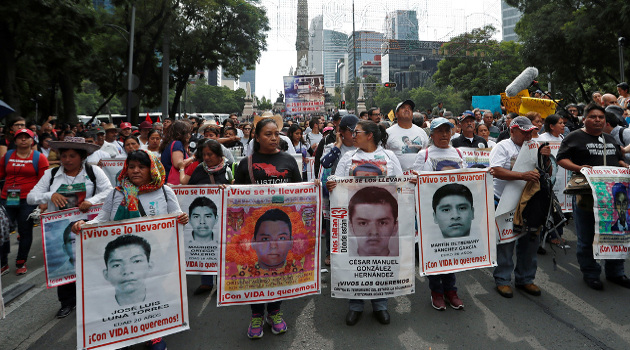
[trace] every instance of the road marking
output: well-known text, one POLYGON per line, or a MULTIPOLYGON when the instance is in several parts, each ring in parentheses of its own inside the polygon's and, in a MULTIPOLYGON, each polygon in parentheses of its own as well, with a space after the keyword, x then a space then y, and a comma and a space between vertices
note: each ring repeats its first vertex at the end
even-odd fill
POLYGON ((5 309, 7 317, 14 311, 21 306, 30 300, 42 291, 46 289, 46 285, 41 285, 31 289, 26 293, 19 297, 14 301, 9 304, 5 309))
POLYGON ((29 349, 31 345, 41 338, 58 323, 61 319, 56 318, 53 320, 45 324, 41 327, 35 332, 31 334, 19 344, 15 350, 25 350, 29 349))

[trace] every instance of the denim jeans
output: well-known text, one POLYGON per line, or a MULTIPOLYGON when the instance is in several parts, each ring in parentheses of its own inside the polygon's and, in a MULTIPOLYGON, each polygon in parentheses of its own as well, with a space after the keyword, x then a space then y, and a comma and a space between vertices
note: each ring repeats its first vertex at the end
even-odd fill
MULTIPOLYGON (((577 206, 577 202, 574 195, 573 202, 573 215, 576 227, 577 243, 577 259, 584 279, 599 279, 601 272, 601 266, 595 260, 593 254, 593 244, 595 232, 595 223, 594 212, 582 209, 577 206)), ((606 259, 604 262, 606 277, 616 277, 624 275, 624 259, 606 259)))
POLYGON ((533 284, 537 268, 537 251, 539 244, 539 238, 530 234, 526 234, 516 240, 508 243, 497 244, 497 266, 494 271, 493 275, 497 286, 509 285, 511 281, 511 275, 514 271, 515 283, 518 285, 533 284), (513 258, 515 247, 516 249, 516 267, 513 258))
MULTIPOLYGON (((37 206, 35 205, 28 205, 25 199, 20 199, 20 206, 6 206, 6 199, 1 199, 0 204, 4 206, 7 212, 8 217, 10 221, 16 220, 18 225, 18 232, 20 236, 18 251, 16 261, 27 260, 32 243, 33 237, 33 221, 27 218, 37 206)), ((10 240, 8 240, 3 243, 0 255, 1 266, 8 265, 8 256, 10 252, 10 240)))
POLYGON ((201 275, 201 285, 208 286, 212 287, 214 283, 213 282, 214 276, 212 275, 201 275))
POLYGON ((446 291, 457 291, 457 288, 455 286, 456 278, 454 273, 447 273, 449 274, 433 275, 427 276, 429 281, 429 286, 431 291, 436 292, 442 294, 446 291))
POLYGON ((266 304, 267 312, 269 314, 276 312, 280 310, 281 302, 282 301, 275 301, 277 302, 273 302, 265 304, 264 303, 258 304, 251 304, 251 308, 252 314, 253 315, 257 314, 264 315, 265 307, 266 304))
MULTIPOLYGON (((377 299, 371 299, 372 307, 373 311, 387 310, 387 306, 388 298, 379 298, 377 299)), ((360 299, 349 299, 349 310, 352 311, 362 312, 364 309, 364 300, 360 299)))

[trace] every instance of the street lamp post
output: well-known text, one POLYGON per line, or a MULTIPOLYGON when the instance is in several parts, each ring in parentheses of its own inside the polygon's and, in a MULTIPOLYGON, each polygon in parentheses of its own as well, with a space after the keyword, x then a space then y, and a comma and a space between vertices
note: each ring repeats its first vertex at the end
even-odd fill
POLYGON ((620 77, 620 81, 623 82, 625 81, 624 72, 624 60, 623 49, 625 44, 626 38, 624 37, 620 37, 618 38, 619 50, 619 59, 620 77))

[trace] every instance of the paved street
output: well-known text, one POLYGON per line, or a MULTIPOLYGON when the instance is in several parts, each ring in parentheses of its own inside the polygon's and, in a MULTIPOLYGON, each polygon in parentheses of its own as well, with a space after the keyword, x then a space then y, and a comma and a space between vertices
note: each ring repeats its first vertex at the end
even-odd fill
MULTIPOLYGON (((216 297, 193 297, 192 292, 199 284, 199 276, 188 277, 189 305, 191 330, 166 337, 169 350, 188 349, 335 349, 582 349, 630 349, 630 318, 627 305, 630 291, 604 281, 604 291, 590 290, 582 280, 575 256, 575 240, 572 223, 565 235, 572 247, 566 256, 560 251, 557 257, 558 267, 554 269, 552 252, 540 257, 536 283, 544 290, 541 297, 533 297, 516 290, 513 299, 504 299, 495 291, 490 269, 457 273, 459 293, 465 304, 465 311, 449 309, 443 312, 435 311, 430 304, 428 281, 424 278, 417 277, 415 294, 390 300, 389 307, 393 322, 387 326, 381 325, 372 317, 369 303, 360 322, 354 327, 347 327, 344 320, 347 309, 347 300, 330 298, 329 273, 323 274, 322 295, 287 301, 282 308, 290 331, 277 337, 266 327, 264 338, 253 342, 246 337, 250 311, 248 306, 216 307, 216 297)), ((14 254, 17 250, 16 239, 12 236, 11 274, 2 277, 4 293, 21 284, 33 283, 35 287, 7 305, 7 318, 0 321, 0 349, 76 349, 76 313, 63 320, 54 318, 59 306, 55 289, 45 289, 40 233, 37 227, 27 274, 18 278, 13 271, 14 254)), ((145 349, 138 345, 133 349, 145 349)))

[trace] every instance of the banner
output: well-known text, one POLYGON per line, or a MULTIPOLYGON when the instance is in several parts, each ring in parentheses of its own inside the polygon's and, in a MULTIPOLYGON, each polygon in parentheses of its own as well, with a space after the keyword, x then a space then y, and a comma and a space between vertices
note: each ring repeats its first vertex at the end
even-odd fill
POLYGON ((287 115, 302 114, 316 114, 325 112, 325 102, 324 95, 325 91, 324 84, 324 75, 300 75, 298 76, 283 76, 284 85, 286 112, 287 115))
POLYGON ((548 115, 555 113, 556 107, 556 102, 550 99, 535 98, 529 97, 523 97, 521 103, 519 110, 519 115, 524 115, 531 111, 538 112, 544 120, 548 115))
POLYGON ((529 90, 525 89, 516 94, 518 96, 508 97, 505 92, 500 93, 501 98, 501 102, 506 109, 506 113, 519 113, 522 97, 529 97, 529 90))
POLYGON ((419 252, 420 276, 458 272, 466 270, 496 266, 496 243, 494 222, 493 178, 487 171, 475 169, 456 169, 437 172, 421 172, 416 193, 417 201, 418 220, 420 229, 419 252))
POLYGON ((182 211, 188 214, 189 222, 184 228, 184 244, 185 250, 186 274, 216 275, 218 270, 219 242, 221 226, 222 200, 223 192, 218 185, 190 185, 188 186, 172 186, 182 211))
POLYGON ((101 209, 102 204, 98 204, 91 207, 87 213, 81 212, 78 208, 74 208, 58 211, 42 213, 40 217, 41 219, 43 254, 47 288, 52 288, 71 283, 76 281, 75 261, 76 235, 71 232, 71 225, 75 222, 81 220, 87 221, 92 219, 97 216, 101 209))
POLYGON ((474 167, 489 167, 490 162, 489 160, 491 148, 479 149, 480 148, 459 147, 458 149, 462 154, 463 158, 466 162, 469 168, 474 167))
POLYGON ((580 171, 585 175, 591 185, 594 202, 593 208, 595 219, 595 233, 593 245, 594 259, 627 259, 630 248, 630 212, 628 208, 628 204, 630 181, 630 170, 625 168, 596 166, 592 168, 584 168, 580 171))
POLYGON ((320 293, 320 187, 312 183, 291 183, 293 184, 230 186, 224 192, 219 268, 218 306, 261 303, 294 298, 320 293))
POLYGON ((117 183, 117 177, 124 165, 126 158, 111 158, 109 159, 102 159, 99 163, 103 171, 104 171, 113 187, 116 187, 117 183))
POLYGON ((78 349, 117 349, 189 329, 186 280, 184 260, 183 227, 176 222, 177 214, 147 217, 84 226, 77 250, 77 339, 78 349))
POLYGON ((501 106, 501 95, 491 95, 489 96, 472 96, 472 108, 478 108, 481 110, 487 110, 493 113, 497 112, 502 113, 501 106))
POLYGON ((552 172, 551 179, 553 186, 553 190, 559 202, 563 212, 572 212, 572 196, 563 193, 571 173, 562 167, 558 166, 556 159, 561 142, 545 142, 549 144, 551 151, 551 160, 552 172))
MULTIPOLYGON (((527 181, 519 180, 507 181, 497 207, 495 211, 495 218, 497 230, 497 242, 498 244, 511 242, 519 238, 523 233, 516 234, 513 230, 513 220, 515 211, 527 181)), ((512 171, 523 172, 534 170, 536 166, 539 144, 534 141, 525 141, 513 165, 512 171)))
POLYGON ((409 181, 414 177, 338 177, 334 180, 337 184, 330 196, 331 236, 331 295, 336 298, 369 299, 392 297, 414 293, 415 285, 415 272, 414 185, 409 181))

